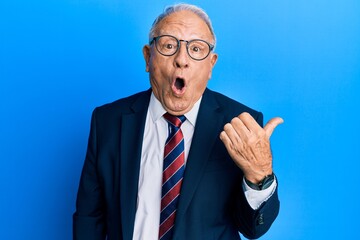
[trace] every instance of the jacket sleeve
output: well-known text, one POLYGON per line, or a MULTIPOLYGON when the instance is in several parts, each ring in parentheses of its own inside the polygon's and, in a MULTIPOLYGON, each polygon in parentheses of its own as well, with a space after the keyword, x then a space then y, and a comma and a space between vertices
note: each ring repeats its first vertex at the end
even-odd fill
POLYGON ((280 206, 278 198, 277 187, 272 196, 260 206, 257 210, 253 210, 249 205, 242 190, 239 193, 236 210, 236 221, 239 227, 240 232, 246 237, 250 239, 256 239, 260 237, 266 233, 269 229, 276 218, 279 212, 279 206, 280 206))
MULTIPOLYGON (((243 188, 239 188, 236 204, 235 217, 239 229, 242 234, 246 237, 250 239, 256 239, 260 237, 266 233, 269 229, 276 218, 279 212, 280 203, 279 203, 277 187, 276 187, 275 191, 267 201, 263 202, 261 206, 257 209, 253 210, 249 204, 244 193, 243 188)), ((258 112, 257 116, 253 116, 261 127, 263 126, 263 114, 258 112)))
POLYGON ((97 145, 96 108, 92 115, 91 126, 88 143, 88 147, 82 172, 77 196, 76 207, 76 211, 73 216, 73 240, 105 240, 105 231, 106 232, 103 194, 97 171, 97 145))

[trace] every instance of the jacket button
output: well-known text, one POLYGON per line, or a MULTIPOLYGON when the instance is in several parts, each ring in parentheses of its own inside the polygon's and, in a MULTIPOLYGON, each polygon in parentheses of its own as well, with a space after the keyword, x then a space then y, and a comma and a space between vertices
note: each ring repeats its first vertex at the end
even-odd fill
POLYGON ((260 214, 257 219, 257 225, 261 225, 265 223, 264 222, 263 214, 260 214))

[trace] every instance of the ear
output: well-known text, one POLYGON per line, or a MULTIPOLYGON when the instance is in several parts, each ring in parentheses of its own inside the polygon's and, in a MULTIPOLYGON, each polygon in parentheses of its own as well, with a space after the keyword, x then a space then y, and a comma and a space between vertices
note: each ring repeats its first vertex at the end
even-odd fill
POLYGON ((211 70, 210 68, 208 79, 211 79, 212 73, 212 69, 215 65, 217 61, 218 57, 219 56, 215 53, 211 53, 210 58, 211 70))
POLYGON ((149 64, 151 53, 150 47, 149 45, 145 45, 143 48, 143 54, 146 65, 146 72, 149 72, 149 64))
POLYGON ((213 67, 214 67, 217 61, 218 57, 218 56, 216 53, 212 53, 210 57, 210 61, 213 69, 213 67))

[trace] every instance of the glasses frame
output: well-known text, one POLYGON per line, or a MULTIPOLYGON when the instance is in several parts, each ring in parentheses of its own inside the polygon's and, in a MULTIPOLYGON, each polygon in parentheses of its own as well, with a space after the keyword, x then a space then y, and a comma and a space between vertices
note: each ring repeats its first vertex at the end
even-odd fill
POLYGON ((159 35, 161 36, 153 37, 149 43, 149 45, 153 45, 151 44, 155 42, 155 46, 157 50, 161 55, 166 56, 172 56, 176 54, 179 50, 181 45, 181 42, 186 42, 186 47, 187 53, 190 58, 194 60, 199 61, 203 60, 208 57, 211 52, 213 51, 214 47, 215 46, 211 44, 204 40, 200 39, 184 40, 180 39, 180 40, 174 36, 170 35, 159 35), (171 54, 165 54, 161 52, 160 51, 156 43, 158 39, 165 36, 174 38, 177 42, 177 46, 178 46, 175 52, 171 54), (195 58, 190 55, 189 50, 189 44, 195 41, 200 41, 206 43, 209 47, 209 51, 206 56, 200 59, 195 58))

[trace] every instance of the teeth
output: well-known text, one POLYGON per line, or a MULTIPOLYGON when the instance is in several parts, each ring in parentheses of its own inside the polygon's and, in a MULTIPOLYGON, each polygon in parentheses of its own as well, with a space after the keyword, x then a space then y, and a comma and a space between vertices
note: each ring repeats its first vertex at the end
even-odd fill
POLYGON ((181 78, 176 78, 175 85, 176 88, 180 90, 185 86, 185 83, 183 79, 181 78))

